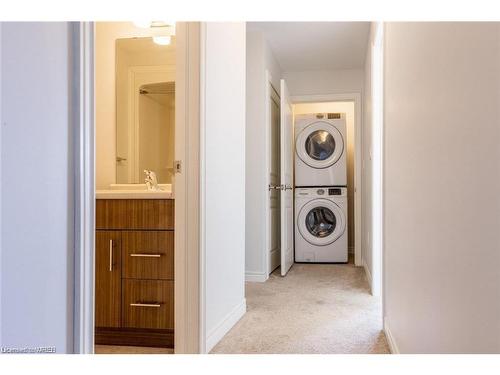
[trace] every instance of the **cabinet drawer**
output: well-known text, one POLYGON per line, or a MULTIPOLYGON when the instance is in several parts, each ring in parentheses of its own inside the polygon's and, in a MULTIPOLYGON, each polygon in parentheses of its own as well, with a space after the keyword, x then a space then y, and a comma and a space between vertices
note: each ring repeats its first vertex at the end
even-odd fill
POLYGON ((130 280, 123 279, 123 326, 129 328, 143 328, 170 329, 174 329, 174 282, 163 280, 130 280))
POLYGON ((174 200, 168 199, 96 199, 96 229, 119 230, 127 229, 132 230, 174 230, 174 200))
POLYGON ((163 279, 174 280, 174 232, 170 231, 127 231, 122 233, 123 272, 122 277, 126 278, 143 279, 163 279))

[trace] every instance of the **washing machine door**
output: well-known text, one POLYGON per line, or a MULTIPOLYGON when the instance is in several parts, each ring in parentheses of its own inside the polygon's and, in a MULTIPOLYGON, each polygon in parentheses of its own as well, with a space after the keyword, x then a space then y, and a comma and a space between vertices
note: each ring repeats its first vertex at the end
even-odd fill
POLYGON ((344 151, 344 141, 342 135, 336 127, 329 123, 322 121, 317 121, 306 127, 299 134, 296 141, 296 152, 299 158, 305 163, 311 167, 321 169, 330 167, 338 161, 344 151))
POLYGON ((298 229, 304 239, 313 245, 322 246, 329 245, 339 238, 345 232, 346 224, 345 215, 341 208, 335 203, 329 200, 323 199, 315 199, 305 204, 300 210, 297 220, 298 229))

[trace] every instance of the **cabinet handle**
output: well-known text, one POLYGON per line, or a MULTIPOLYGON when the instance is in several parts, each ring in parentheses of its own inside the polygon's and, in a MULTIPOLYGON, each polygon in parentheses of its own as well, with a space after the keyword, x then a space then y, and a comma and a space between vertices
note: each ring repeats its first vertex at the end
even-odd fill
POLYGON ((157 254, 141 253, 133 253, 129 255, 132 257, 143 257, 160 258, 161 256, 161 254, 157 254))
POLYGON ((113 241, 114 240, 110 239, 109 244, 109 271, 112 272, 113 268, 113 241))
POLYGON ((135 307, 147 307, 160 308, 161 306, 161 304, 155 303, 130 303, 130 306, 135 307))

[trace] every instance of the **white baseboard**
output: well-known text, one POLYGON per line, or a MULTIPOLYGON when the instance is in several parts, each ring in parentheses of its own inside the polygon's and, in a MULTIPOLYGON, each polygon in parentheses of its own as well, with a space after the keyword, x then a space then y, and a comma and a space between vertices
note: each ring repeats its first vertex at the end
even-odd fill
POLYGON ((206 343, 206 352, 209 353, 212 349, 229 331, 241 318, 246 312, 246 299, 243 299, 243 301, 232 309, 222 320, 218 325, 207 334, 206 343))
POLYGON ((362 261, 362 265, 364 269, 366 277, 368 281, 370 287, 370 291, 373 296, 373 282, 372 275, 366 262, 364 258, 362 261))
POLYGON ((250 272, 245 272, 245 281, 250 282, 263 282, 267 281, 268 277, 268 275, 264 273, 250 272))
POLYGON ((400 354, 400 353, 399 349, 387 323, 387 320, 384 316, 384 331, 388 344, 391 354, 400 354))

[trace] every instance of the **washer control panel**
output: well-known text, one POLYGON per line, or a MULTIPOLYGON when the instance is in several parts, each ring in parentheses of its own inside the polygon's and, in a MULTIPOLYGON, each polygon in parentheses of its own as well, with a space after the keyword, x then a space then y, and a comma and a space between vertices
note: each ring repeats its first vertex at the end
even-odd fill
POLYGON ((347 187, 310 187, 304 188, 296 187, 295 190, 295 196, 298 197, 302 196, 315 197, 323 197, 327 198, 329 196, 347 197, 347 187))
POLYGON ((328 195, 342 195, 342 189, 340 188, 329 188, 328 191, 328 195))

